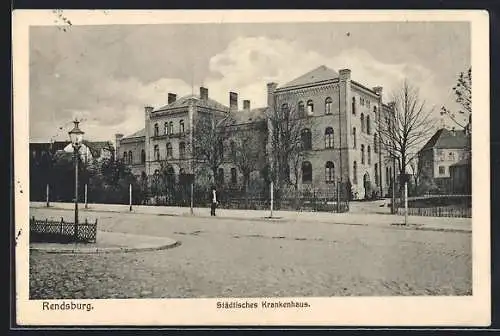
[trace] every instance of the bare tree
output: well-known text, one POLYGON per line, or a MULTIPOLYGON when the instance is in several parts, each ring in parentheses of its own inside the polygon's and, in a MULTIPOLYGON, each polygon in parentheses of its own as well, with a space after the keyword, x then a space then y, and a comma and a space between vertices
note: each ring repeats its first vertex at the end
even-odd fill
POLYGON ((216 183, 217 173, 218 169, 224 161, 224 141, 228 138, 227 128, 235 122, 230 113, 220 114, 211 113, 209 114, 199 116, 195 122, 192 141, 193 141, 193 151, 195 163, 198 165, 205 165, 209 167, 212 172, 212 177, 216 183))
POLYGON ((276 95, 273 105, 267 111, 267 115, 270 141, 268 145, 271 178, 278 193, 287 185, 293 185, 297 191, 301 165, 309 154, 313 141, 311 131, 314 122, 314 118, 308 118, 305 111, 300 110, 295 106, 290 106, 286 95, 276 95), (295 176, 294 182, 290 180, 290 172, 295 176))
POLYGON ((231 137, 231 159, 242 174, 246 200, 248 205, 248 189, 250 178, 252 172, 261 170, 265 164, 265 141, 264 141, 256 135, 261 131, 265 131, 265 123, 258 123, 252 126, 244 125, 237 125, 231 137))
POLYGON ((455 95, 456 99, 455 101, 461 106, 461 109, 455 112, 453 112, 447 108, 443 106, 441 109, 441 115, 449 117, 455 124, 464 129, 469 125, 471 117, 472 112, 471 107, 471 99, 472 75, 471 68, 470 66, 467 72, 461 72, 458 76, 457 83, 452 89, 455 95))
POLYGON ((428 109, 425 102, 420 98, 418 89, 412 86, 405 80, 400 89, 393 94, 393 109, 385 116, 378 119, 377 126, 382 145, 387 151, 388 155, 398 163, 399 171, 400 175, 405 174, 410 163, 414 159, 423 143, 427 141, 433 131, 432 125, 433 121, 432 115, 433 109, 428 109))

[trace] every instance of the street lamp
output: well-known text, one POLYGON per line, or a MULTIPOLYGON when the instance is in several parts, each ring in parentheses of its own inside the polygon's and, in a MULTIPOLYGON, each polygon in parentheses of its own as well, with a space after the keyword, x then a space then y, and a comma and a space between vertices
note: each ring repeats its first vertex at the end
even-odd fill
POLYGON ((75 229, 74 231, 75 239, 78 239, 78 172, 79 150, 82 143, 84 132, 79 129, 78 125, 79 121, 75 119, 74 121, 74 126, 72 130, 68 132, 73 148, 73 153, 75 160, 75 206, 74 217, 75 229))

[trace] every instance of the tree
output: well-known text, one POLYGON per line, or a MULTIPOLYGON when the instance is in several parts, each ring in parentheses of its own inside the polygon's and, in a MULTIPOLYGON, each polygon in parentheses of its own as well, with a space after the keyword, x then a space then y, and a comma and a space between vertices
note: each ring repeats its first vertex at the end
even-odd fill
POLYGON ((467 72, 461 72, 458 76, 457 83, 452 89, 455 95, 456 99, 455 101, 461 106, 461 109, 455 112, 453 112, 447 108, 443 106, 441 109, 441 115, 449 117, 455 124, 464 129, 470 124, 472 111, 471 106, 472 99, 471 95, 472 77, 471 68, 470 66, 467 72))
POLYGON ((416 156, 422 144, 427 141, 433 131, 432 127, 433 121, 432 115, 433 109, 428 109, 425 102, 420 98, 418 89, 412 86, 405 80, 400 89, 394 92, 392 96, 394 104, 392 109, 387 116, 381 117, 377 123, 377 127, 380 137, 382 145, 387 151, 390 158, 396 160, 398 164, 400 176, 406 174, 409 164, 416 156))
POLYGON ((242 174, 243 176, 243 183, 247 206, 248 204, 248 189, 251 173, 262 169, 265 163, 265 141, 256 136, 256 132, 265 128, 265 123, 260 123, 255 127, 248 128, 248 126, 236 126, 231 138, 231 159, 242 174))
POLYGON ((293 185, 297 191, 301 165, 304 159, 308 156, 308 152, 313 141, 311 133, 305 134, 303 130, 310 130, 313 125, 313 118, 308 118, 303 111, 299 111, 295 106, 290 106, 287 102, 287 95, 280 95, 275 96, 274 103, 267 111, 267 115, 270 141, 268 145, 269 163, 269 172, 271 181, 273 181, 277 194, 277 199, 279 199, 280 192, 286 184, 293 185), (290 181, 290 174, 292 171, 295 177, 294 181, 290 181))
POLYGON ((204 165, 208 166, 212 173, 213 182, 216 183, 217 172, 224 160, 224 142, 227 137, 227 127, 233 124, 234 120, 230 113, 220 114, 211 113, 210 115, 202 115, 195 121, 193 136, 193 147, 195 163, 198 165, 204 165))

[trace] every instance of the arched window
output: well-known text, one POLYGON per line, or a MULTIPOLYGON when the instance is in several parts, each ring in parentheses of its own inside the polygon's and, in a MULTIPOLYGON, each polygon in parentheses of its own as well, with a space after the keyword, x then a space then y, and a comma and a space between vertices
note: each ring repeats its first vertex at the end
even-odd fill
POLYGON ((367 134, 371 134, 371 130, 370 117, 368 114, 366 117, 366 128, 367 134))
POLYGON ((166 146, 166 154, 167 158, 172 158, 173 154, 173 151, 171 143, 167 143, 166 146))
POLYGON ((375 172, 375 185, 378 186, 379 186, 379 178, 378 165, 376 162, 374 166, 375 172))
POLYGON ((353 139, 353 148, 357 149, 357 134, 356 127, 353 127, 352 133, 353 139))
POLYGON ((325 101, 325 114, 327 114, 327 115, 332 113, 332 99, 329 97, 327 97, 325 101))
POLYGON ((124 151, 123 156, 123 161, 124 163, 128 163, 128 155, 127 151, 124 151))
POLYGON ((131 150, 130 152, 129 150, 128 155, 129 164, 133 164, 133 154, 131 150))
POLYGON ((352 97, 352 105, 351 103, 352 114, 355 115, 356 113, 356 101, 355 97, 352 97))
POLYGON ((358 177, 357 170, 357 163, 355 160, 353 163, 353 183, 356 184, 357 184, 358 180, 357 175, 358 177))
POLYGON ((308 115, 312 115, 314 112, 314 104, 312 100, 309 100, 307 103, 307 111, 308 115))
POLYGON ((237 182, 237 172, 236 168, 231 168, 231 182, 232 184, 236 184, 237 182))
POLYGON ((145 150, 143 148, 141 151, 141 163, 144 164, 146 160, 145 150))
POLYGON ((365 148, 363 144, 361 146, 361 164, 365 164, 365 148))
POLYGON ((299 101, 298 106, 298 113, 300 117, 306 116, 305 115, 305 106, 303 101, 299 101))
POLYGON ((159 127, 157 123, 155 123, 154 126, 154 136, 158 136, 159 134, 159 127))
POLYGON ((310 162, 308 161, 304 161, 302 164, 302 183, 311 183, 312 181, 312 166, 310 162))
POLYGON ((327 161, 325 167, 325 181, 328 183, 334 182, 335 180, 335 174, 334 165, 332 161, 327 161))
POLYGON ((181 159, 184 159, 185 157, 185 144, 184 142, 180 142, 179 145, 179 155, 181 159))
POLYGON ((377 106, 374 106, 373 109, 375 120, 376 123, 378 119, 377 116, 377 106))
POLYGON ((287 103, 283 103, 285 104, 282 104, 281 109, 282 116, 285 118, 288 118, 289 108, 287 103))
POLYGON ((376 132, 374 135, 374 153, 378 153, 378 137, 376 132))
POLYGON ((169 134, 172 134, 170 135, 174 134, 174 128, 173 123, 171 120, 169 123, 169 134))
POLYGON ((333 148, 334 146, 334 131, 332 127, 327 127, 325 130, 325 148, 333 148))
POLYGON ((169 122, 165 122, 164 125, 164 134, 167 135, 169 134, 168 123, 169 122))
POLYGON ((179 133, 184 134, 185 130, 184 125, 184 120, 180 120, 179 123, 179 133))
POLYGON ((224 156, 224 145, 222 140, 220 140, 218 144, 218 149, 220 156, 220 158, 223 158, 224 156))
POLYGON ((312 145, 311 132, 309 129, 303 129, 301 132, 301 134, 302 146, 304 150, 310 150, 312 149, 312 145))
POLYGON ((371 163, 371 148, 369 144, 367 147, 367 159, 369 166, 371 163))
POLYGON ((154 156, 156 161, 159 161, 160 160, 160 156, 159 147, 158 145, 154 145, 154 156))
POLYGON ((362 112, 360 117, 361 127, 361 132, 365 132, 365 122, 364 115, 362 112))

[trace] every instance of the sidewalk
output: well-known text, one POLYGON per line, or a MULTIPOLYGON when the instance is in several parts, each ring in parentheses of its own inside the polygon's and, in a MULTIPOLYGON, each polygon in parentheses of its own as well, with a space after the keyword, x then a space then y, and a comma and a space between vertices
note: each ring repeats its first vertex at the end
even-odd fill
MULTIPOLYGON (((278 221, 295 222, 316 222, 336 224, 390 227, 405 229, 408 228, 425 230, 444 231, 457 231, 472 232, 472 218, 466 218, 434 217, 416 216, 408 216, 408 222, 409 226, 405 227, 400 226, 404 223, 404 216, 388 214, 339 213, 317 212, 273 211, 273 218, 269 218, 270 214, 270 210, 249 210, 227 209, 217 209, 217 216, 218 218, 234 219, 278 221)), ((152 214, 170 216, 191 216, 190 209, 186 207, 152 206, 134 205, 130 213, 128 205, 104 204, 88 204, 88 209, 84 209, 83 203, 79 210, 82 212, 90 211, 88 212, 97 211, 127 213, 142 214, 152 214)), ((210 208, 193 208, 194 216, 204 218, 210 218, 210 208)), ((49 204, 51 209, 65 209, 70 210, 74 209, 74 203, 60 203, 54 202, 49 204)), ((35 208, 46 208, 45 202, 30 202, 30 207, 35 208)))
POLYGON ((56 243, 30 243, 30 250, 40 251, 48 253, 101 253, 124 252, 132 252, 158 250, 171 248, 180 244, 172 238, 147 236, 116 232, 98 231, 96 243, 87 244, 81 243, 70 243, 66 244, 56 243))

